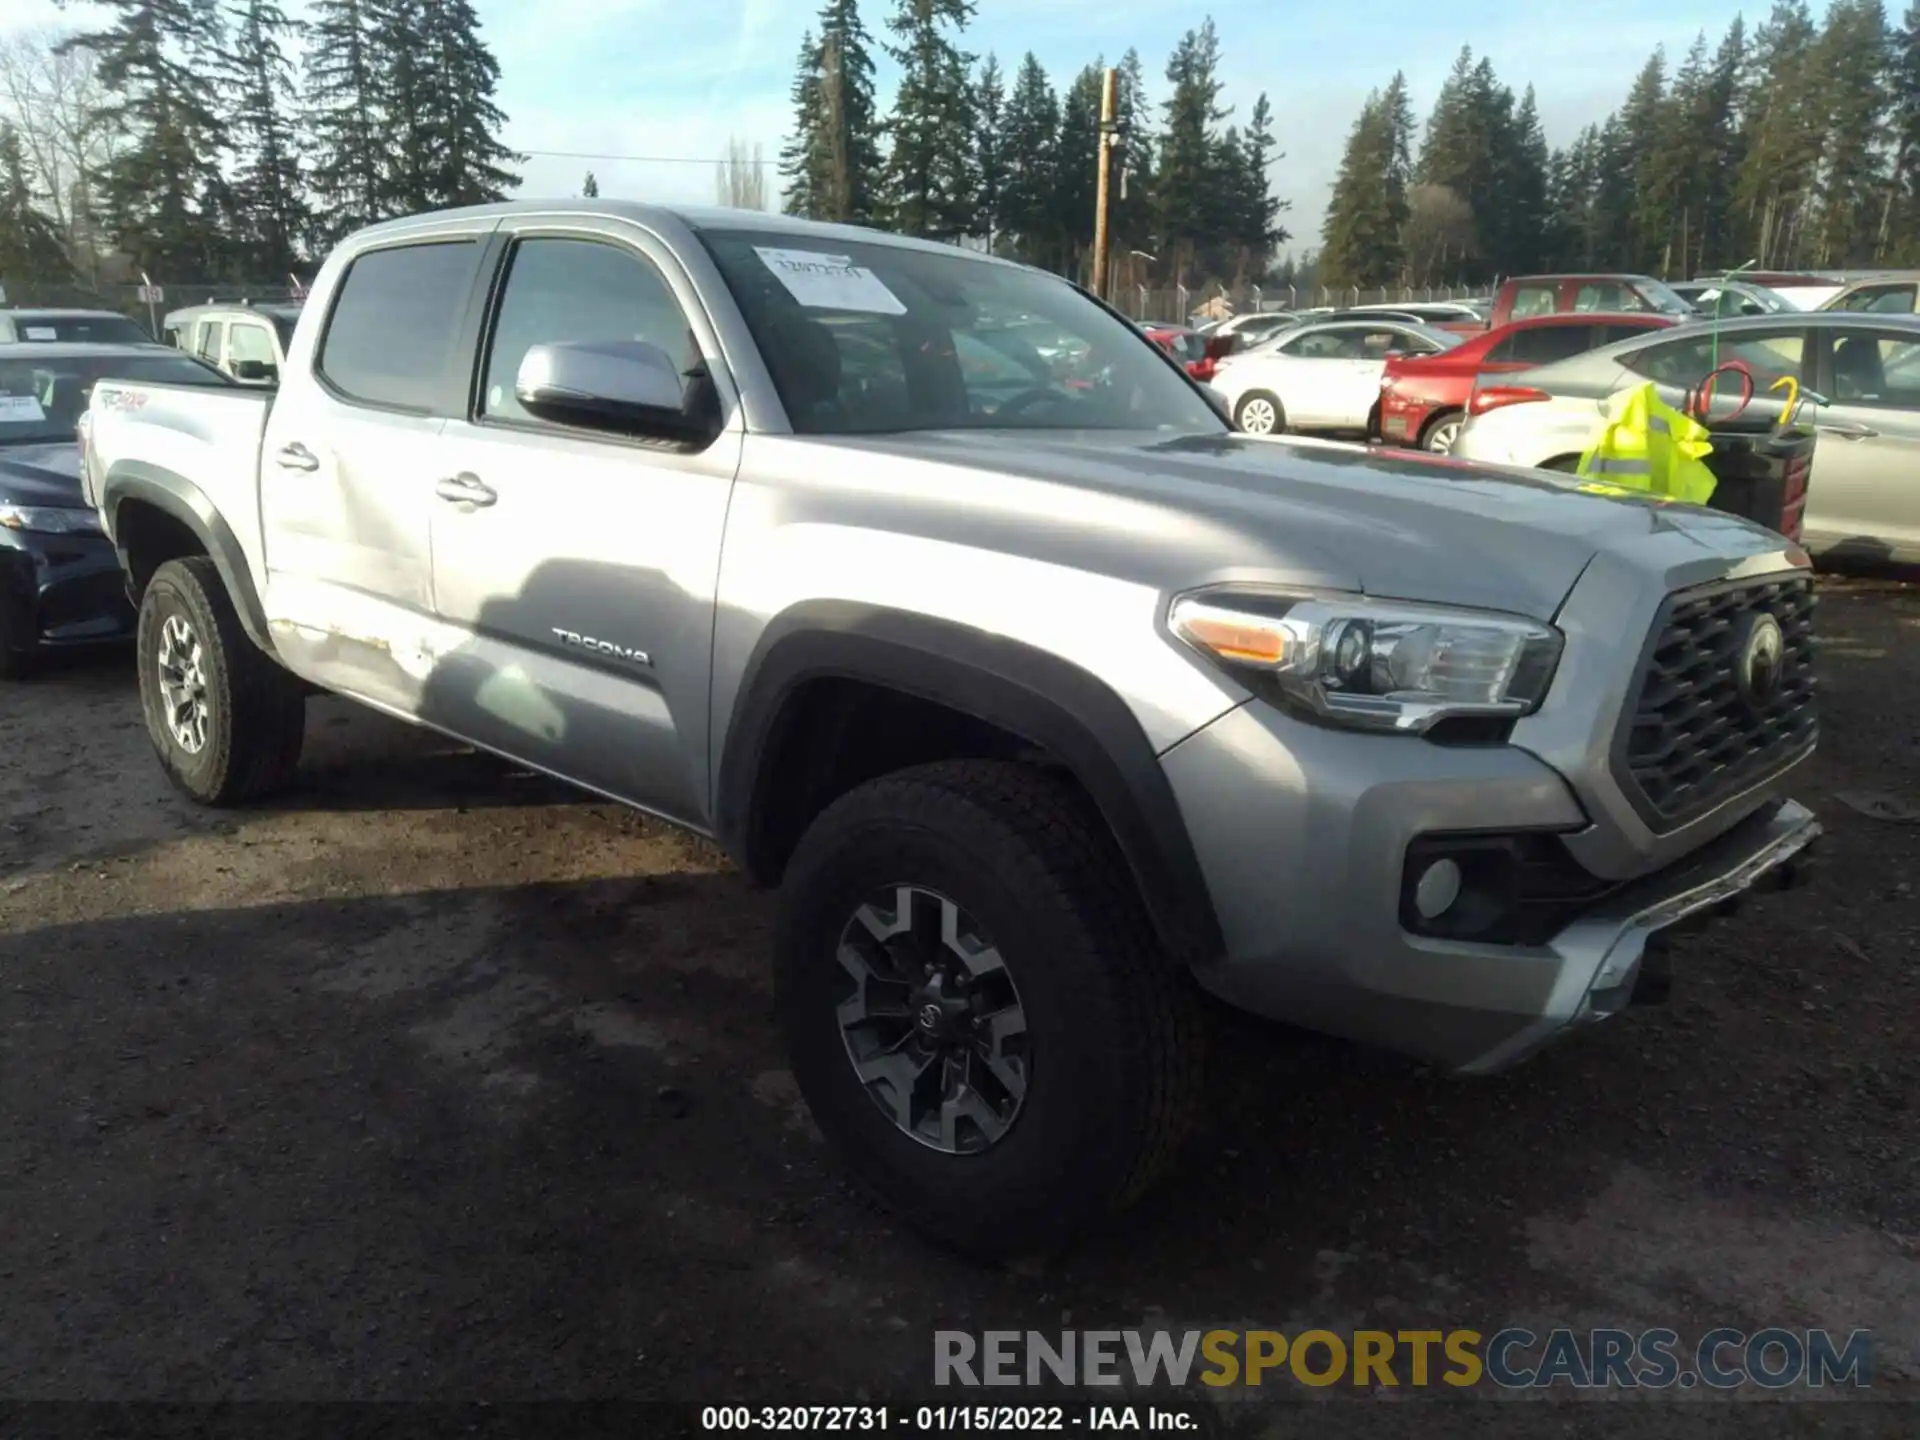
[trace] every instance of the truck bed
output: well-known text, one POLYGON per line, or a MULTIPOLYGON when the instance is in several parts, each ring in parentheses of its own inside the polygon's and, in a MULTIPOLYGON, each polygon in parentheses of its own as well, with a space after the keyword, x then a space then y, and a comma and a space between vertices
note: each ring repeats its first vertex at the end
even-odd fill
MULTIPOLYGON (((83 479, 87 499, 97 507, 100 481, 113 472, 166 471, 197 489, 233 532, 256 574, 263 561, 258 495, 260 450, 272 394, 236 387, 231 389, 103 379, 95 387, 87 414, 87 459, 83 479)), ((102 511, 101 520, 109 535, 114 534, 114 517, 102 511)))

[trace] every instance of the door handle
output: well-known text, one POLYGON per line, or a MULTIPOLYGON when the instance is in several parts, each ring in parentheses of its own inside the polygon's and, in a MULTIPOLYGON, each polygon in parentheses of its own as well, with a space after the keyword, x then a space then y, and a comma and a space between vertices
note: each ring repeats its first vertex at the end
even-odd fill
POLYGON ((283 446, 277 453, 275 459, 278 466, 283 469, 304 472, 315 472, 319 467, 319 460, 306 446, 296 441, 283 446))
POLYGON ((1818 423, 1817 428, 1819 432, 1850 440, 1858 440, 1877 436, 1879 432, 1875 429, 1866 425, 1848 422, 1818 423))
POLYGON ((462 472, 450 477, 445 477, 436 482, 435 492, 438 497, 451 503, 480 507, 490 506, 495 503, 498 494, 471 472, 462 472))

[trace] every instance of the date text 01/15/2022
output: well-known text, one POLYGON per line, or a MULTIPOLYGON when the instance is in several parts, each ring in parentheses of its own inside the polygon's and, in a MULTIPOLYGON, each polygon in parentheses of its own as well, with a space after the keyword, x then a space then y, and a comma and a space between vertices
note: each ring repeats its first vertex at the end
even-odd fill
POLYGON ((1088 1404, 1080 1405, 941 1405, 912 1407, 876 1405, 710 1406, 701 1409, 702 1430, 753 1434, 813 1432, 983 1433, 1141 1431, 1190 1434, 1203 1428, 1198 1410, 1174 1405, 1088 1404))

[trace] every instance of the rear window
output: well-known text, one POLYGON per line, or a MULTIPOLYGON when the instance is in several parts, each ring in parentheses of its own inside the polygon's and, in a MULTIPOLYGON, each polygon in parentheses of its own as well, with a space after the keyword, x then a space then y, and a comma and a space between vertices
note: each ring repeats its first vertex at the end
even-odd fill
POLYGON ((37 314, 26 312, 12 315, 17 341, 104 344, 134 344, 150 342, 151 338, 139 324, 124 316, 105 314, 37 314))
POLYGON ((1508 364, 1543 365, 1581 354, 1598 344, 1604 327, 1596 325, 1554 325, 1528 328, 1516 331, 1497 344, 1485 359, 1489 364, 1508 364))
POLYGON ((401 246, 371 251, 355 258, 342 282, 319 352, 317 370, 344 397, 383 407, 430 413, 447 392, 446 381, 450 359, 482 248, 470 240, 401 246))

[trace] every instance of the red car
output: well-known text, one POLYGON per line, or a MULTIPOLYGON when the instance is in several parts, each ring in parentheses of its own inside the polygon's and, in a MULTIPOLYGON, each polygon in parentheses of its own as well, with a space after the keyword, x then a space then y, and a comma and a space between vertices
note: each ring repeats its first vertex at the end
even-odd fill
POLYGON ((1181 362, 1191 377, 1200 382, 1211 380, 1214 370, 1214 358, 1209 352, 1208 338, 1192 328, 1180 325, 1139 322, 1142 332, 1181 362))
POLYGON ((1382 374, 1377 439, 1386 444, 1444 452, 1450 449, 1478 380, 1483 376, 1521 370, 1570 357, 1650 329, 1677 324, 1675 317, 1650 313, 1558 313, 1526 318, 1490 331, 1433 355, 1388 357, 1382 374))

